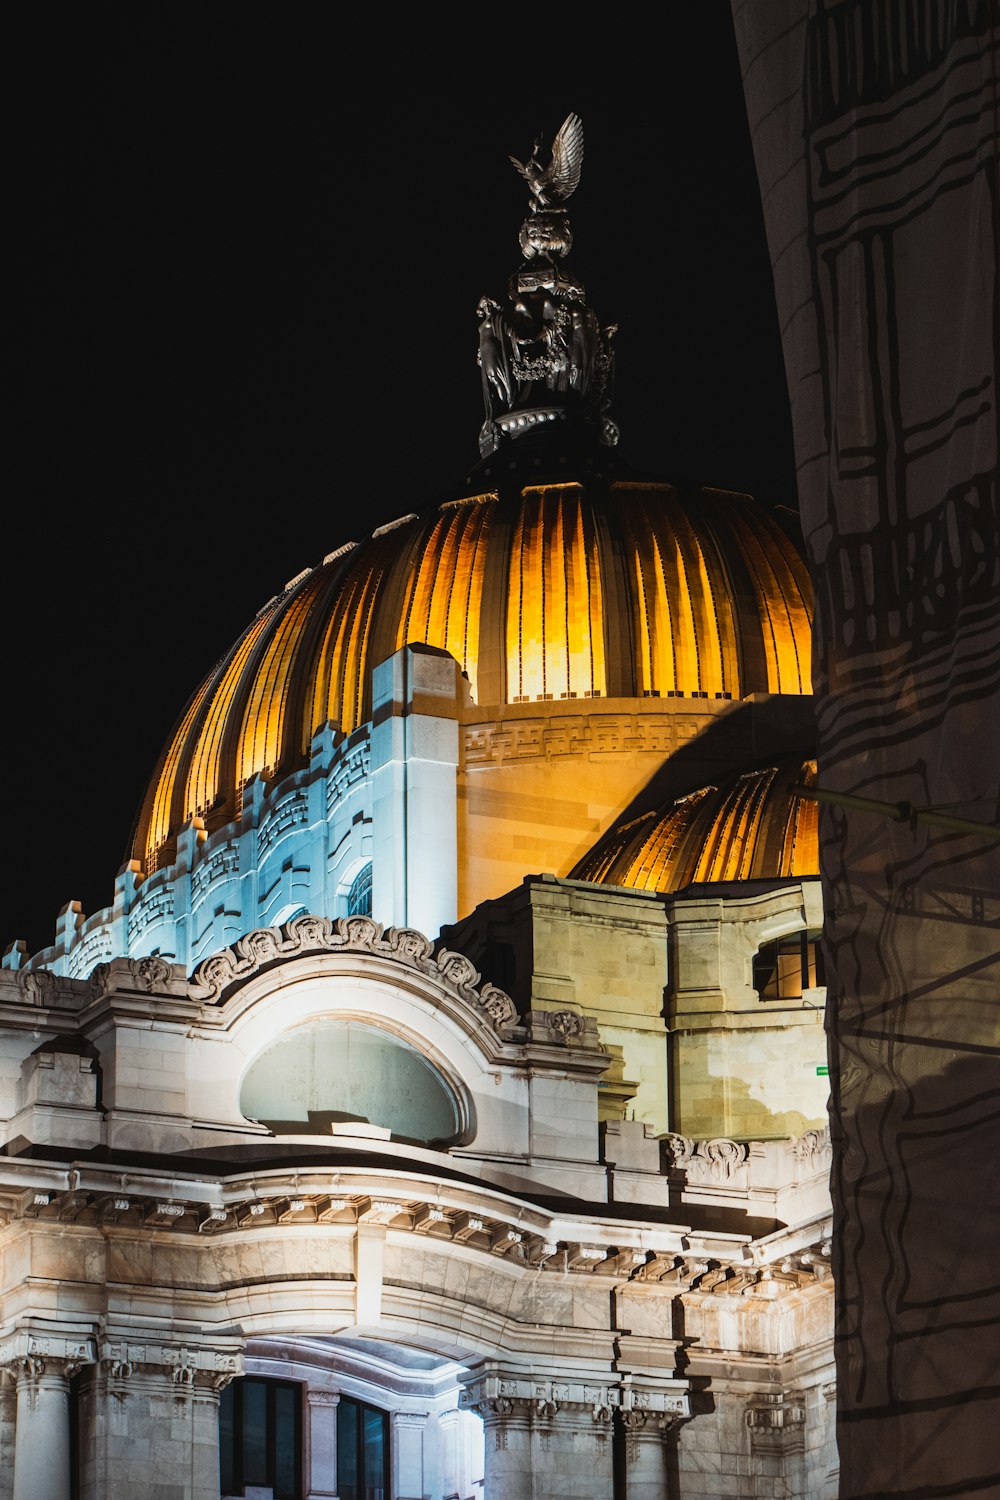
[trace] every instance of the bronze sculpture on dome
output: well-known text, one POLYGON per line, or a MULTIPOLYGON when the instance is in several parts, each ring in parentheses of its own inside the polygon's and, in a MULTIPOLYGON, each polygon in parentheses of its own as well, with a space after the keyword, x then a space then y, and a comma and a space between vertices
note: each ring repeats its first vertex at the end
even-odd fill
POLYGON ((564 421, 574 416, 596 425, 602 443, 612 447, 618 440, 618 429, 609 412, 613 360, 612 341, 617 325, 601 326, 587 302, 585 288, 565 263, 574 240, 565 204, 579 184, 583 157, 583 125, 578 115, 570 113, 556 134, 545 164, 539 136, 527 162, 509 158, 530 188, 529 212, 518 235, 524 263, 510 280, 505 303, 486 295, 478 301, 479 353, 486 417, 479 438, 483 458, 495 451, 503 438, 518 438, 546 423, 564 421))

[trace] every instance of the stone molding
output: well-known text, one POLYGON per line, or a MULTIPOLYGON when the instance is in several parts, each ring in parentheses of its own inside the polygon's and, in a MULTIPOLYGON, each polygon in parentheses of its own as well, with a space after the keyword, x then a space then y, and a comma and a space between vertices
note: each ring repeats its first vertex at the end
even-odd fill
POLYGON ((804 1451, 806 1410, 802 1392, 778 1392, 774 1393, 756 1393, 748 1399, 745 1412, 745 1421, 750 1437, 751 1452, 756 1455, 787 1455, 804 1451))
POLYGON ((237 1347, 202 1346, 186 1343, 178 1345, 122 1339, 102 1341, 98 1349, 97 1358, 113 1396, 123 1401, 135 1377, 156 1377, 168 1383, 175 1396, 181 1399, 191 1396, 197 1387, 219 1393, 244 1371, 243 1354, 237 1347))
POLYGON ((690 1404, 685 1381, 672 1382, 674 1389, 653 1388, 635 1384, 630 1378, 602 1383, 582 1379, 561 1381, 500 1374, 476 1376, 461 1389, 460 1406, 477 1412, 488 1425, 510 1421, 535 1426, 553 1423, 561 1414, 579 1421, 586 1417, 597 1432, 608 1429, 616 1417, 627 1431, 637 1432, 649 1426, 650 1433, 663 1434, 690 1416, 690 1404))
POLYGON ((82 1368, 96 1360, 96 1345, 92 1337, 75 1333, 61 1334, 54 1332, 37 1333, 24 1329, 16 1330, 0 1342, 0 1367, 21 1387, 27 1387, 29 1410, 35 1410, 39 1389, 43 1380, 67 1383, 82 1368))
POLYGON ((341 1398, 341 1393, 312 1387, 307 1387, 305 1395, 306 1402, 309 1407, 334 1408, 339 1405, 341 1398))
POLYGON ((505 1213, 502 1204, 446 1183, 429 1186, 425 1179, 361 1171, 344 1175, 336 1193, 330 1189, 328 1173, 294 1173, 290 1178, 172 1181, 169 1197, 161 1184, 135 1176, 74 1168, 46 1187, 0 1191, 0 1225, 24 1218, 58 1231, 67 1223, 86 1228, 113 1225, 136 1232, 205 1237, 255 1233, 289 1225, 305 1230, 329 1223, 344 1227, 376 1221, 391 1231, 454 1244, 546 1273, 607 1278, 608 1284, 653 1283, 671 1294, 775 1298, 830 1279, 831 1247, 829 1218, 779 1236, 765 1247, 736 1245, 724 1256, 710 1235, 701 1243, 665 1226, 658 1248, 649 1247, 649 1227, 602 1221, 566 1226, 557 1212, 505 1213), (572 1239, 558 1237, 572 1226, 572 1239))
POLYGON ((739 1141, 728 1138, 697 1140, 671 1132, 660 1137, 669 1168, 685 1174, 686 1183, 693 1186, 760 1187, 792 1186, 815 1177, 828 1174, 832 1161, 832 1150, 828 1128, 806 1130, 801 1137, 771 1141, 739 1141))
POLYGON ((217 1005, 232 989, 278 961, 313 953, 336 952, 368 953, 392 960, 442 984, 457 998, 479 1011, 498 1034, 508 1031, 517 1021, 517 1009, 508 995, 492 983, 484 983, 479 972, 466 956, 443 948, 436 953, 431 940, 415 929, 388 927, 364 916, 333 919, 312 915, 300 915, 281 927, 257 929, 232 946, 205 959, 193 973, 188 990, 191 998, 217 1005))
MULTIPOLYGON (((658 699, 655 708, 630 711, 619 706, 621 699, 580 700, 575 712, 570 699, 560 706, 561 713, 518 717, 512 713, 488 722, 467 722, 463 727, 463 766, 500 765, 509 760, 547 760, 554 757, 648 755, 665 758, 676 751, 732 706, 729 702, 702 702, 694 709, 689 699, 672 709, 658 699)), ((539 710, 551 709, 551 704, 539 703, 539 710)))

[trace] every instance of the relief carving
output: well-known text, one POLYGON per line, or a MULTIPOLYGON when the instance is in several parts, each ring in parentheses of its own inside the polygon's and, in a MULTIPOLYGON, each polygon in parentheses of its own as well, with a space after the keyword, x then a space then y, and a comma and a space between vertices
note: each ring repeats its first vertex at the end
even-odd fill
POLYGON ((709 1182, 721 1183, 732 1182, 747 1162, 747 1145, 723 1138, 699 1142, 693 1155, 687 1163, 688 1177, 691 1182, 709 1182))
MULTIPOLYGON (((389 957, 447 985, 466 1003, 481 1011, 499 1032, 516 1022, 517 1011, 511 998, 493 984, 482 984, 479 972, 466 956, 444 949, 435 956, 432 941, 414 929, 386 928, 369 917, 359 915, 333 920, 309 914, 294 918, 283 927, 259 929, 242 938, 234 947, 210 956, 196 968, 188 986, 192 998, 215 1003, 233 983, 247 979, 276 960, 316 951, 359 951, 389 957)), ((580 1026, 579 1017, 571 1018, 580 1026)))
POLYGON ((17 971, 16 980, 17 986, 26 1003, 37 1006, 51 1005, 55 998, 56 979, 51 971, 44 969, 31 970, 23 969, 17 971))
POLYGON ((545 1012, 545 1024, 553 1041, 560 1045, 566 1045, 570 1039, 580 1035, 583 1030, 583 1022, 580 1015, 571 1011, 561 1011, 557 1012, 545 1012))
POLYGON ((128 960, 129 970, 137 986, 149 992, 165 989, 172 975, 172 965, 161 957, 155 955, 136 960, 128 960))

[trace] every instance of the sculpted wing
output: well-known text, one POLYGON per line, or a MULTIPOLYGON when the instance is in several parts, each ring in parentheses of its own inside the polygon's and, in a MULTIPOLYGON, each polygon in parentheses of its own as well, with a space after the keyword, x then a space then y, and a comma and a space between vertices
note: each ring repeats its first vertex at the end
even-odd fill
POLYGON ((560 128, 552 145, 552 160, 547 174, 551 183, 550 194, 557 203, 567 200, 579 185, 583 156, 583 126, 579 115, 571 112, 560 128))

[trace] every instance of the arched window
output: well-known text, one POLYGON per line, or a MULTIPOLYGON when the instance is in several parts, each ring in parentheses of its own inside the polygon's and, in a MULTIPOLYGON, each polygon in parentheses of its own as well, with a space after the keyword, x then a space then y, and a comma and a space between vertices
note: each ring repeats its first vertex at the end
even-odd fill
POLYGON ((370 916, 372 911, 372 865, 370 861, 359 872, 355 878, 347 894, 347 916, 361 915, 370 916))
POLYGON ((270 1492, 276 1500, 297 1500, 301 1493, 301 1419, 302 1387, 293 1382, 248 1377, 235 1380, 222 1391, 219 1416, 221 1492, 222 1496, 243 1495, 248 1488, 270 1492))
POLYGON ((380 1409, 341 1396, 337 1406, 337 1485, 339 1500, 379 1500, 390 1495, 389 1460, 389 1427, 388 1414, 380 1409))
POLYGON ((394 1138, 438 1146, 456 1140, 460 1129, 459 1105, 450 1087, 427 1059, 413 1047, 383 1029, 355 1021, 322 1020, 285 1034, 250 1065, 239 1093, 242 1114, 265 1124, 277 1134, 329 1134, 332 1123, 357 1121, 389 1130, 394 1138))
POLYGON ((761 1001, 782 1001, 802 999, 804 991, 825 985, 822 951, 820 941, 821 935, 818 930, 800 930, 764 944, 753 957, 753 986, 761 1001))

